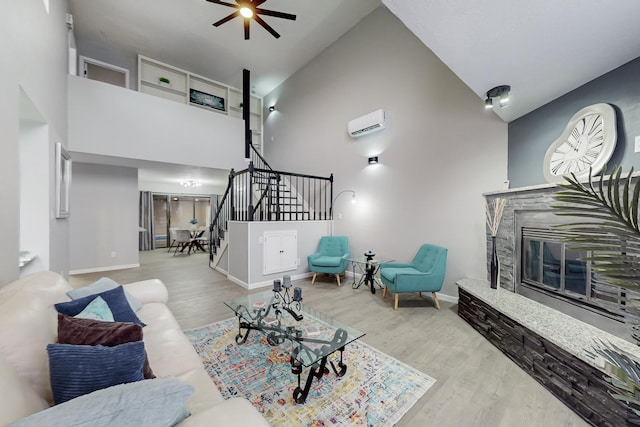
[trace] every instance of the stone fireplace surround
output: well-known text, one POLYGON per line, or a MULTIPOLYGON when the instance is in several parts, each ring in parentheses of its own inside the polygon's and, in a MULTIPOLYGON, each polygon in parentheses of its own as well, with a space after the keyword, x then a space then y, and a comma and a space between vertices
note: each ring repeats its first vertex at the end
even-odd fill
MULTIPOLYGON (((489 193, 484 195, 489 204, 496 198, 502 198, 507 200, 496 239, 496 245, 500 268, 499 283, 500 287, 525 296, 606 331, 627 340, 632 340, 629 328, 619 320, 615 320, 613 315, 608 317, 594 310, 581 306, 576 302, 568 302, 536 289, 519 283, 520 279, 517 265, 520 261, 520 227, 524 218, 543 217, 548 224, 556 224, 566 221, 574 221, 576 218, 568 219, 555 215, 551 206, 559 203, 552 197, 561 188, 552 184, 545 184, 536 186, 526 187, 489 193)), ((488 263, 490 259, 491 243, 491 237, 487 228, 487 271, 489 271, 488 263)))
MULTIPOLYGON (((605 380, 605 365, 603 360, 591 357, 587 352, 601 341, 610 343, 621 349, 636 360, 640 360, 640 349, 637 345, 567 314, 560 310, 542 304, 516 292, 516 254, 519 241, 516 235, 516 213, 523 211, 551 211, 551 205, 558 203, 552 197, 559 189, 556 185, 541 185, 486 194, 488 203, 499 196, 507 200, 497 238, 498 257, 501 265, 498 289, 491 289, 487 279, 462 279, 457 282, 459 290, 458 314, 518 365, 586 421, 595 426, 622 426, 639 425, 640 418, 634 417, 623 403, 611 397, 611 387, 605 380)), ((487 231, 487 255, 491 249, 491 237, 487 231)))

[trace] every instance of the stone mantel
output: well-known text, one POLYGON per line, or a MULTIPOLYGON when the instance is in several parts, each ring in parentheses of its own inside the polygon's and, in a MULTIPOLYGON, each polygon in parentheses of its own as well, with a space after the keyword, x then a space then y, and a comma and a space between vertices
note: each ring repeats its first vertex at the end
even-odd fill
POLYGON ((458 286, 485 303, 515 321, 590 365, 604 372, 603 360, 595 360, 586 353, 600 342, 610 343, 614 345, 640 361, 640 347, 634 344, 544 305, 518 294, 505 289, 491 289, 487 280, 464 278, 457 282, 458 286))
MULTIPOLYGON (((509 189, 497 190, 483 193, 484 198, 490 198, 497 197, 502 195, 507 196, 511 194, 523 193, 527 192, 536 191, 549 191, 557 189, 559 185, 550 183, 541 184, 521 187, 509 189)), ((592 178, 594 186, 598 184, 601 177, 597 176, 592 178)), ((636 179, 640 175, 640 171, 632 173, 632 179, 636 179)), ((604 176, 604 181, 607 181, 612 177, 609 175, 604 176)), ((622 176, 625 177, 629 174, 623 171, 622 176)), ((588 179, 579 181, 583 183, 588 183, 588 179)))

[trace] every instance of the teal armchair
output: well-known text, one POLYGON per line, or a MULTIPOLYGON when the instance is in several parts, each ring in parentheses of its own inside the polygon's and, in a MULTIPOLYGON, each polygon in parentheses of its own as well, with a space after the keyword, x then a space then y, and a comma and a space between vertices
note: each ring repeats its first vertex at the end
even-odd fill
POLYGON ((383 298, 385 297, 388 289, 395 294, 394 310, 398 309, 398 293, 419 292, 421 297, 423 292, 431 292, 433 297, 434 304, 437 309, 440 308, 436 293, 441 290, 443 284, 446 269, 447 249, 439 246, 428 244, 424 244, 420 248, 411 263, 387 263, 381 264, 379 272, 381 280, 385 287, 383 291, 383 298))
POLYGON ((338 286, 340 286, 340 275, 344 273, 348 266, 349 252, 348 236, 323 236, 320 240, 317 252, 308 256, 308 262, 309 270, 313 273, 312 284, 314 283, 318 273, 324 273, 336 276, 338 286))

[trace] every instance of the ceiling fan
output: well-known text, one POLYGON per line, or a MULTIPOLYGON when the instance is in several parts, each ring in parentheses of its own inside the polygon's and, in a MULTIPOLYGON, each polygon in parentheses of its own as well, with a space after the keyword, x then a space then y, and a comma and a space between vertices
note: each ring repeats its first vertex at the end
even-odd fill
POLYGON ((236 4, 226 2, 218 0, 205 0, 212 3, 223 5, 237 9, 236 11, 222 19, 214 23, 213 26, 217 27, 237 17, 242 17, 244 21, 244 39, 247 40, 250 38, 250 23, 252 19, 263 27, 276 38, 280 38, 280 34, 274 30, 271 26, 264 21, 259 15, 271 16, 291 20, 296 20, 296 15, 275 11, 258 8, 268 0, 236 0, 236 4))

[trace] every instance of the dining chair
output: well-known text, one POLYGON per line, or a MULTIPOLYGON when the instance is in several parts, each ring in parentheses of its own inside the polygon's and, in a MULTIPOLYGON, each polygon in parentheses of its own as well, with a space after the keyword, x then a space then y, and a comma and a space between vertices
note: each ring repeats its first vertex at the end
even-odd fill
POLYGON ((170 252, 172 247, 176 243, 175 238, 175 232, 177 228, 175 227, 170 227, 169 230, 169 237, 167 241, 168 243, 168 252, 170 252))
POLYGON ((174 251, 174 257, 179 249, 182 254, 186 248, 188 250, 186 254, 190 255, 191 250, 194 239, 191 234, 190 230, 184 229, 175 229, 175 237, 176 247, 174 251))

